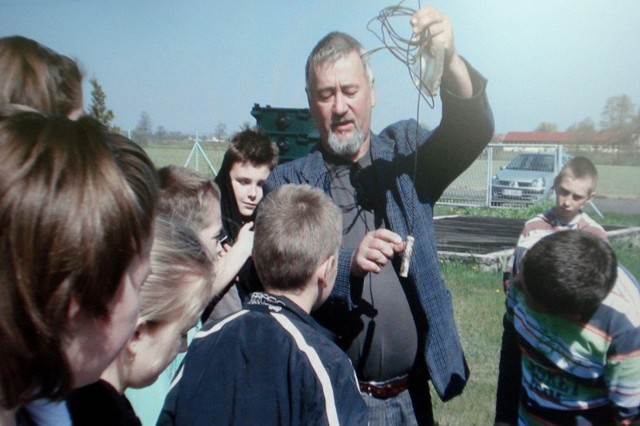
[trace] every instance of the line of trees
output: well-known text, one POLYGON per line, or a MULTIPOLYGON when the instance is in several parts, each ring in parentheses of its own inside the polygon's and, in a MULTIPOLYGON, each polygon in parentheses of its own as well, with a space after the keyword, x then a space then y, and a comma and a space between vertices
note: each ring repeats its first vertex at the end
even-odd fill
MULTIPOLYGON (((593 140, 592 136, 604 132, 608 133, 610 143, 622 148, 631 148, 640 144, 640 109, 636 107, 628 95, 609 96, 601 113, 600 127, 598 129, 594 120, 588 117, 569 126, 566 131, 582 134, 586 140, 593 140)), ((142 145, 160 141, 182 141, 187 140, 192 136, 178 131, 167 131, 163 126, 159 126, 154 133, 149 113, 143 111, 131 138, 142 145)), ((92 87, 91 100, 88 113, 114 131, 119 132, 122 131, 111 124, 115 116, 113 111, 106 107, 106 95, 95 76, 89 81, 92 87)), ((214 141, 221 142, 226 140, 228 136, 226 125, 219 122, 210 138, 214 141)), ((541 122, 534 131, 558 131, 558 124, 551 122, 541 122)), ((250 126, 249 122, 244 124, 245 127, 250 126)))
MULTIPOLYGON (((184 133, 180 131, 169 131, 162 126, 158 126, 154 132, 150 117, 147 111, 143 111, 140 116, 139 120, 136 127, 131 134, 131 138, 143 146, 154 143, 169 142, 176 142, 185 141, 193 139, 193 134, 184 133)), ((223 123, 218 123, 213 133, 209 135, 201 134, 199 137, 201 141, 226 142, 228 137, 226 125, 223 123)))
MULTIPOLYGON (((611 96, 607 100, 601 114, 600 126, 597 128, 595 121, 589 117, 573 124, 566 129, 566 131, 583 134, 587 140, 592 135, 600 133, 607 133, 610 137, 610 142, 622 148, 627 147, 632 147, 640 141, 640 108, 636 108, 631 99, 628 95, 611 96)), ((534 131, 558 131, 558 127, 556 123, 550 122, 541 122, 534 131)))
MULTIPOLYGON (((168 131, 161 125, 153 132, 151 119, 147 111, 143 111, 135 128, 129 136, 135 141, 144 146, 154 142, 169 141, 188 141, 193 135, 177 131, 168 131)), ((96 119, 106 126, 112 131, 118 133, 123 133, 120 128, 111 124, 116 115, 106 106, 106 95, 95 75, 89 81, 92 87, 91 96, 91 102, 87 111, 88 115, 96 119)), ((228 136, 227 131, 227 126, 223 123, 218 123, 213 133, 209 138, 219 142, 226 141, 228 136)), ((202 139, 207 137, 203 134, 202 139)), ((248 126, 249 122, 244 124, 248 126)))

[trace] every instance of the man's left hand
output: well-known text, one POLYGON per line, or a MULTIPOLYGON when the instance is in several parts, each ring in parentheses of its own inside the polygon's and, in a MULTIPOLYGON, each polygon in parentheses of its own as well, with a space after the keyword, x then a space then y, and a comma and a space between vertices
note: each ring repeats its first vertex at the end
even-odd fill
POLYGON ((442 44, 445 50, 445 57, 442 83, 445 88, 457 95, 464 98, 468 98, 472 96, 473 92, 473 88, 470 76, 465 63, 458 55, 455 48, 452 25, 448 17, 435 8, 428 6, 424 6, 413 14, 410 22, 414 33, 413 40, 428 43, 422 48, 429 49, 437 43, 442 44))

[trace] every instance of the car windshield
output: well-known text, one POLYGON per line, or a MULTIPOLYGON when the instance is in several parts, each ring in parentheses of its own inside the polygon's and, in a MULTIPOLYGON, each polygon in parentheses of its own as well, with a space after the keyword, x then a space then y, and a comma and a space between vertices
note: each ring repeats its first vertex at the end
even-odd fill
POLYGON ((507 169, 518 170, 553 172, 554 168, 554 160, 553 156, 541 155, 519 155, 506 167, 507 169))

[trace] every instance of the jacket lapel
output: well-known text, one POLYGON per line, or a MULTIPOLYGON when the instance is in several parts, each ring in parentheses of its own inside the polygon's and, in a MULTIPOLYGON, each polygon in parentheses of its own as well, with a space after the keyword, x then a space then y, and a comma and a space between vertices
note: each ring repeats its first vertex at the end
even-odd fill
POLYGON ((364 174, 372 177, 364 180, 371 189, 370 193, 378 210, 384 211, 390 228, 393 232, 397 233, 404 239, 407 235, 406 214, 411 213, 404 208, 405 200, 412 196, 413 189, 409 177, 403 174, 399 176, 398 171, 400 169, 393 166, 394 153, 393 146, 378 139, 377 135, 372 135, 370 147, 373 167, 371 172, 364 174))

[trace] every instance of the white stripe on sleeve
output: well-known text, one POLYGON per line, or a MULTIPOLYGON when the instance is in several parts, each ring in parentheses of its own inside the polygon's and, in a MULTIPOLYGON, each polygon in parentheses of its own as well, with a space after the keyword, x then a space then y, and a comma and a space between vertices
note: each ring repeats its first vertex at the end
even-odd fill
POLYGON ((306 355, 309 360, 311 365, 315 372, 322 387, 326 403, 325 408, 329 425, 339 425, 339 422, 333 389, 329 375, 315 349, 307 343, 303 336, 297 328, 287 317, 282 314, 272 313, 272 315, 293 338, 301 351, 306 355))

